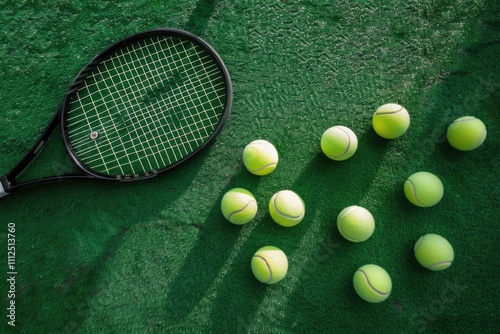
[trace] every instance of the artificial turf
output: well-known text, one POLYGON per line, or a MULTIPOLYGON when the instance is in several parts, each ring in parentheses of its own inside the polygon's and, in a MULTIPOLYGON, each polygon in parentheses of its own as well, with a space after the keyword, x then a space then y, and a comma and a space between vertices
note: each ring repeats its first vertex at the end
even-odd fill
MULTIPOLYGON (((0 10, 0 120, 0 174, 7 173, 39 137, 78 71, 96 54, 115 41, 133 33, 158 27, 186 29, 204 38, 221 54, 231 74, 234 92, 232 112, 226 126, 212 146, 180 166, 148 181, 124 184, 99 181, 63 181, 29 187, 0 199, 0 286, 2 326, 6 333, 179 333, 183 332, 242 333, 328 332, 349 333, 498 333, 499 307, 499 194, 500 14, 498 1, 449 0, 435 1, 277 1, 105 1, 4 1, 0 10), (384 267, 393 279, 393 294, 382 304, 369 304, 357 297, 351 282, 356 269, 370 262, 384 267), (438 273, 422 268, 413 256, 413 243, 425 233, 437 233, 448 239, 455 249, 455 261, 449 269, 438 273), (249 267, 253 253, 264 245, 279 246, 288 256, 290 267, 286 279, 269 287, 255 280, 249 267), (442 202, 431 208, 416 208, 403 197, 403 182, 416 171, 428 171, 440 176, 446 190, 442 202), (447 143, 445 133, 452 120, 468 114, 482 119, 489 131, 485 143, 473 152, 458 152, 447 143), (336 231, 336 216, 348 205, 359 205, 371 210, 376 222, 375 234, 365 243, 349 243, 336 231), (378 106, 390 102, 400 103, 409 111, 412 123, 406 135, 388 141, 374 134, 370 118, 378 106), (231 225, 221 214, 220 201, 224 193, 234 187, 244 187, 256 196, 260 211, 252 222, 244 226, 231 225), (282 189, 292 189, 302 197, 307 208, 304 221, 291 229, 273 223, 266 206, 272 195, 282 189), (274 142, 281 159, 274 173, 260 178, 247 172, 240 157, 247 142, 261 138, 274 142), (337 124, 352 128, 360 142, 354 157, 340 163, 323 156, 318 143, 324 130, 337 124), (15 225, 15 297, 9 299, 8 228, 15 225), (9 304, 15 300, 15 328, 8 324, 9 304)), ((22 178, 65 173, 73 169, 56 134, 22 178)))

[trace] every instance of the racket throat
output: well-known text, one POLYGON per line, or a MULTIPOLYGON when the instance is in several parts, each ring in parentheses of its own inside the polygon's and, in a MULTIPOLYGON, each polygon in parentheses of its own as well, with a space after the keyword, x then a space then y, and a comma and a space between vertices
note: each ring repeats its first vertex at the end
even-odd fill
POLYGON ((9 194, 10 192, 10 184, 6 176, 5 175, 0 177, 0 198, 5 196, 9 194))

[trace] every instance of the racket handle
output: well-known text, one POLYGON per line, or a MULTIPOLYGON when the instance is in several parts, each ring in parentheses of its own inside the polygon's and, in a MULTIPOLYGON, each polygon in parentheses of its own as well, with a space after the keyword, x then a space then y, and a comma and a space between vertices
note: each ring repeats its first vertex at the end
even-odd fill
POLYGON ((5 175, 0 177, 0 198, 5 196, 9 194, 8 189, 10 189, 9 183, 5 175))

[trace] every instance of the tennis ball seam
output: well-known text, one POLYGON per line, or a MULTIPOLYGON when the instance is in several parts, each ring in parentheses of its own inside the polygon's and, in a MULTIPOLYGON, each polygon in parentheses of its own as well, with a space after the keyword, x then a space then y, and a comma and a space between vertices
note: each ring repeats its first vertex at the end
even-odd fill
POLYGON ((249 205, 253 203, 257 204, 256 201, 250 200, 252 201, 250 201, 242 208, 238 210, 232 212, 228 215, 227 219, 230 220, 232 216, 245 210, 249 205))
POLYGON ((276 212, 277 213, 282 216, 286 218, 295 219, 299 219, 304 216, 304 212, 297 216, 291 215, 289 215, 280 211, 277 206, 276 203, 276 199, 277 201, 278 196, 275 196, 273 200, 273 205, 276 212))
MULTIPOLYGON (((487 132, 488 131, 484 130, 481 137, 477 140, 475 144, 473 149, 475 149, 481 145, 484 141, 487 134, 487 132)), ((461 122, 463 122, 462 120, 461 122)))
POLYGON ((452 262, 453 261, 445 260, 447 261, 443 261, 437 262, 432 264, 425 268, 430 269, 433 267, 445 264, 450 264, 451 266, 452 262))
POLYGON ((377 115, 384 115, 395 114, 401 112, 404 108, 405 107, 401 107, 399 110, 393 111, 380 111, 378 110, 374 113, 377 115))
POLYGON ((341 130, 347 137, 348 141, 347 146, 343 153, 339 155, 335 156, 331 155, 329 155, 329 157, 336 158, 340 158, 344 156, 349 150, 351 145, 351 138, 348 132, 343 129, 344 128, 338 127, 334 127, 337 129, 341 130))
POLYGON ((478 119, 474 117, 464 117, 464 118, 460 120, 456 120, 452 123, 455 124, 465 122, 474 121, 478 119))
POLYGON ((414 252, 415 254, 417 253, 419 249, 422 244, 425 237, 426 236, 422 236, 417 242, 417 246, 416 244, 414 248, 414 252))
POLYGON ((269 167, 273 166, 277 166, 277 163, 270 163, 258 169, 252 169, 248 168, 249 171, 254 173, 255 172, 259 172, 269 167))
POLYGON ((358 270, 363 276, 365 279, 369 287, 375 292, 383 296, 387 296, 390 292, 384 292, 380 291, 373 286, 369 280, 367 275, 366 274, 363 270, 358 270))
POLYGON ((488 130, 484 130, 483 133, 482 137, 476 142, 476 144, 475 148, 479 147, 485 140, 486 139, 487 131, 488 130))
POLYGON ((428 207, 428 206, 422 203, 417 196, 417 192, 416 187, 412 181, 410 180, 405 181, 408 182, 410 184, 415 201, 419 203, 422 207, 428 207))
POLYGON ((269 279, 265 282, 263 282, 267 284, 272 281, 273 277, 273 274, 270 266, 265 258, 259 255, 254 255, 254 258, 258 258, 262 260, 266 266, 268 270, 269 274, 269 279))
POLYGON ((345 233, 344 229, 343 228, 343 220, 347 214, 348 215, 351 212, 357 209, 359 207, 353 207, 353 208, 344 214, 340 219, 340 226, 343 234, 346 238, 351 240, 352 241, 359 242, 362 240, 356 239, 354 238, 345 233))

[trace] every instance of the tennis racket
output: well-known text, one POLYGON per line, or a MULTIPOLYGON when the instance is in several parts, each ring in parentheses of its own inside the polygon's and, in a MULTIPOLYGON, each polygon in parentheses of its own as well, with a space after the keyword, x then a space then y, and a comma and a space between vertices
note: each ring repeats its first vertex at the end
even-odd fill
POLYGON ((51 122, 34 146, 12 170, 0 178, 0 198, 23 186, 45 181, 80 178, 94 178, 106 180, 125 181, 149 179, 185 161, 210 144, 222 130, 231 108, 232 90, 229 74, 221 58, 209 44, 193 34, 178 29, 155 29, 132 35, 112 45, 95 57, 75 78, 51 122), (16 177, 34 158, 58 126, 61 130, 63 143, 72 161, 81 171, 77 174, 59 175, 17 183, 16 177))

